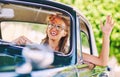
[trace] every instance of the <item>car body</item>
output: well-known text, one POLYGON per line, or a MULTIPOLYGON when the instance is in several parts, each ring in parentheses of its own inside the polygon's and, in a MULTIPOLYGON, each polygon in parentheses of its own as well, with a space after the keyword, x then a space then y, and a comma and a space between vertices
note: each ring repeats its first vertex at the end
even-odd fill
POLYGON ((97 50, 95 42, 94 35, 92 29, 92 27, 84 15, 79 11, 71 7, 64 4, 53 1, 45 0, 0 0, 0 25, 1 29, 0 38, 0 76, 11 77, 100 77, 104 76, 107 77, 107 75, 103 72, 106 70, 95 69, 91 69, 90 70, 88 65, 84 63, 82 56, 82 52, 88 53, 88 54, 92 55, 97 56, 97 50), (38 52, 39 50, 38 46, 42 47, 40 46, 42 45, 38 45, 43 37, 45 37, 45 32, 47 21, 46 23, 47 16, 51 15, 49 14, 58 14, 67 19, 70 23, 70 33, 68 43, 68 48, 67 48, 69 52, 67 55, 62 55, 55 52, 51 53, 52 57, 46 58, 51 54, 47 54, 50 49, 43 46, 42 48, 44 53, 42 54, 45 56, 43 60, 40 62, 47 66, 43 67, 42 68, 42 64, 38 65, 37 66, 37 62, 35 70, 33 66, 32 67, 32 71, 26 72, 27 67, 21 67, 22 64, 23 66, 26 62, 26 58, 22 55, 26 48, 31 49, 28 51, 35 51, 30 47, 38 48, 38 52), (21 35, 25 35, 26 36, 36 43, 39 43, 36 45, 24 46, 20 46, 10 42, 21 35), (46 60, 51 63, 46 64, 46 62, 44 63, 46 60), (16 71, 17 68, 21 70, 23 71, 16 71), (99 71, 100 72, 95 72, 95 71, 99 71), (46 55, 44 55, 45 52, 46 55))

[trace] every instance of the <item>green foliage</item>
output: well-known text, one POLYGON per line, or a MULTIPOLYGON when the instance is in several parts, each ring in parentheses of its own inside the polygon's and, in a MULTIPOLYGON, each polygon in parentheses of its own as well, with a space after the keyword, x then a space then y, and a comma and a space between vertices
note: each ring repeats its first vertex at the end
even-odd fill
POLYGON ((95 37, 95 38, 97 45, 98 51, 100 51, 102 46, 101 47, 102 43, 102 34, 99 24, 100 24, 100 20, 105 21, 106 15, 112 15, 113 18, 115 22, 115 26, 111 34, 110 41, 111 41, 110 44, 110 56, 115 56, 120 64, 120 24, 119 26, 120 22, 120 1, 118 0, 56 0, 62 2, 66 4, 68 4, 77 8, 82 11, 83 14, 85 15, 92 25, 95 37))
MULTIPOLYGON (((99 75, 101 74, 104 72, 107 72, 106 68, 108 67, 96 66, 92 71, 94 75, 96 75, 94 74, 98 75, 97 77, 102 77, 100 76, 99 75)), ((95 77, 97 76, 93 76, 95 77)))

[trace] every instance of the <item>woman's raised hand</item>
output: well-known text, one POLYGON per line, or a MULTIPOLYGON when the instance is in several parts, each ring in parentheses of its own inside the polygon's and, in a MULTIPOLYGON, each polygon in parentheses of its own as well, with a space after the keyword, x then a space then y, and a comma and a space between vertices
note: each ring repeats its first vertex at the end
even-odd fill
POLYGON ((106 18, 106 21, 104 25, 103 26, 103 22, 100 23, 101 29, 103 33, 103 35, 111 36, 110 35, 114 26, 114 23, 111 16, 109 14, 106 18))

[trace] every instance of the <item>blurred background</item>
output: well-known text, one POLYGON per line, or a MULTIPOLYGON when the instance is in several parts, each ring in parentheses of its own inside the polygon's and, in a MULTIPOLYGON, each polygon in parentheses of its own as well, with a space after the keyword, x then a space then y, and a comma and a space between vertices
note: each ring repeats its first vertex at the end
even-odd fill
POLYGON ((111 15, 113 19, 115 22, 115 26, 111 34, 110 41, 110 57, 108 65, 110 66, 111 70, 110 75, 111 73, 112 77, 120 77, 120 9, 119 11, 120 7, 120 0, 57 0, 55 1, 61 2, 76 8, 80 10, 86 17, 89 21, 92 26, 94 33, 95 38, 97 47, 98 49, 98 51, 100 51, 102 46, 102 33, 100 27, 100 20, 105 21, 107 15, 111 15))

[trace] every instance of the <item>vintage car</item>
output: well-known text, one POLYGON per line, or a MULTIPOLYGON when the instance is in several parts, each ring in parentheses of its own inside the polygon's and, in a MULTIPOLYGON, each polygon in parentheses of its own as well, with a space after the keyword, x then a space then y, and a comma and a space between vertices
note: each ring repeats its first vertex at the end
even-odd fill
POLYGON ((67 5, 53 1, 49 0, 0 0, 0 77, 108 77, 108 75, 106 72, 106 68, 101 69, 97 68, 94 68, 90 69, 88 65, 84 63, 82 55, 82 52, 87 53, 91 55, 97 56, 97 50, 95 42, 94 36, 91 25, 90 24, 87 20, 85 16, 79 11, 67 5), (69 37, 67 43, 68 47, 67 45, 68 54, 64 54, 56 52, 55 52, 48 47, 45 46, 40 44, 41 40, 45 37, 46 33, 47 24, 46 20, 49 15, 51 15, 51 14, 55 15, 58 14, 66 19, 70 24, 70 30, 69 37), (34 42, 34 44, 18 45, 12 42, 15 39, 19 37, 20 36, 25 36, 34 42), (26 56, 31 55, 30 59, 26 56))

